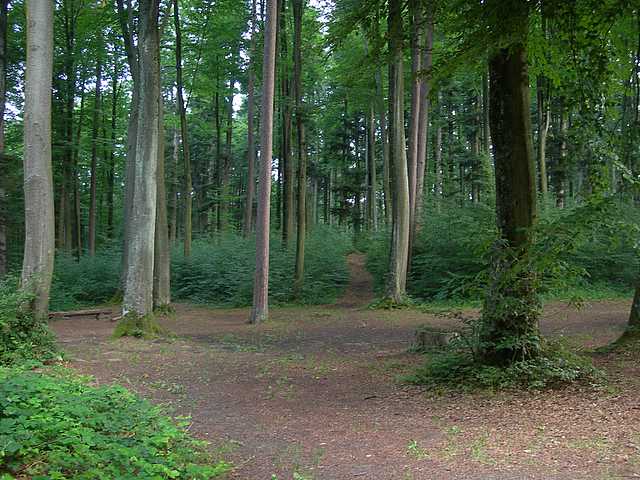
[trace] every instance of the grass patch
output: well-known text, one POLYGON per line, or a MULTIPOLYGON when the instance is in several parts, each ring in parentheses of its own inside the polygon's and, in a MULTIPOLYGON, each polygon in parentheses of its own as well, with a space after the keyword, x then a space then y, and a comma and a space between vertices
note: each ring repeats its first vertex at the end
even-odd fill
POLYGON ((218 477, 230 469, 228 464, 212 459, 206 452, 206 444, 189 437, 186 432, 187 420, 176 422, 165 415, 161 408, 141 399, 119 386, 97 387, 63 369, 40 373, 18 369, 0 368, 0 473, 3 480, 16 478, 53 479, 59 480, 72 479, 183 479, 204 480, 218 477))

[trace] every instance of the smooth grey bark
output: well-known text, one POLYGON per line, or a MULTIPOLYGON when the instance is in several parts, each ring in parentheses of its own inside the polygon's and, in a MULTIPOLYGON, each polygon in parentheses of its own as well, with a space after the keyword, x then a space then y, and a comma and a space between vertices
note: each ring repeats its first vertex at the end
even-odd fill
POLYGON ((158 21, 159 9, 158 0, 139 0, 139 33, 138 40, 139 62, 139 108, 136 144, 133 200, 126 244, 128 262, 123 303, 123 317, 130 313, 140 316, 145 316, 153 311, 153 278, 155 239, 158 147, 159 85, 158 65, 159 61, 159 42, 158 21))
POLYGON ((394 175, 394 186, 393 223, 390 263, 386 292, 387 297, 394 303, 401 303, 405 302, 409 246, 410 222, 409 183, 408 177, 404 127, 404 88, 403 41, 402 0, 389 0, 389 46, 392 64, 390 83, 391 83, 391 114, 392 148, 394 175))
POLYGON ((4 117, 6 104, 7 46, 7 30, 8 0, 0 0, 0 279, 2 279, 7 272, 8 268, 7 251, 6 199, 5 187, 4 183, 8 166, 4 154, 5 147, 4 132, 4 117))
MULTIPOLYGON (((155 228, 153 286, 153 300, 154 308, 165 308, 171 304, 170 287, 170 259, 169 236, 167 214, 167 204, 165 180, 164 115, 164 104, 162 96, 159 90, 158 103, 159 107, 158 116, 158 148, 156 218, 155 228)), ((158 76, 161 67, 158 65, 158 76)))
POLYGON ((169 235, 171 244, 175 244, 177 240, 178 230, 178 196, 179 192, 178 177, 179 153, 179 145, 180 141, 179 136, 178 129, 174 128, 173 132, 172 151, 172 179, 171 186, 172 190, 171 197, 171 212, 170 233, 169 235))
POLYGON ((243 229, 243 236, 247 237, 251 232, 253 224, 253 212, 255 196, 255 135, 254 131, 255 101, 255 63, 257 26, 256 9, 256 0, 252 0, 251 20, 252 24, 249 65, 248 72, 247 97, 247 186, 244 210, 243 229))
POLYGON ((139 117, 139 86, 140 80, 138 50, 135 44, 135 16, 130 0, 127 0, 127 9, 122 0, 116 0, 118 17, 122 32, 127 60, 132 80, 132 98, 129 110, 129 115, 127 127, 126 156, 123 215, 123 232, 122 281, 124 289, 129 263, 128 256, 129 250, 128 246, 130 225, 129 221, 132 217, 134 192, 135 188, 136 146, 139 117))
POLYGON ((387 126, 386 110, 383 93, 382 76, 380 69, 377 69, 375 75, 376 93, 379 121, 382 143, 383 165, 383 186, 385 221, 390 225, 392 221, 392 203, 391 174, 390 157, 389 134, 387 126))
POLYGON ((276 23, 277 19, 277 0, 266 0, 266 11, 262 84, 262 104, 260 124, 261 137, 260 148, 260 167, 258 191, 258 203, 256 223, 256 269, 255 273, 252 310, 249 318, 250 323, 260 323, 268 318, 269 248, 271 176, 272 164, 273 134, 273 121, 275 78, 276 23))
POLYGON ((110 240, 114 235, 114 198, 115 176, 115 153, 116 137, 117 115, 117 107, 119 94, 118 85, 118 63, 114 62, 112 78, 111 103, 111 109, 110 142, 108 159, 109 167, 107 177, 107 235, 110 240))
POLYGON ((302 21, 305 4, 304 0, 292 0, 294 23, 294 79, 293 83, 294 87, 295 110, 297 141, 297 162, 298 166, 297 185, 297 233, 294 283, 293 287, 294 295, 299 296, 303 290, 304 279, 305 246, 307 222, 306 194, 307 188, 307 157, 305 137, 304 112, 304 106, 302 100, 302 21))
POLYGON ((549 104, 548 80, 542 76, 538 76, 537 81, 537 121, 538 125, 537 148, 537 161, 539 181, 539 190, 542 195, 546 196, 548 189, 548 183, 546 165, 546 148, 548 135, 551 119, 549 104))
POLYGON ((51 139, 51 98, 53 59, 53 3, 40 0, 26 0, 27 22, 27 48, 25 82, 24 143, 25 245, 21 281, 21 288, 33 294, 33 300, 30 305, 31 310, 37 318, 46 319, 48 312, 49 295, 53 271, 55 240, 55 231, 51 139))
POLYGON ((430 101, 431 81, 429 77, 431 73, 432 61, 433 37, 433 21, 432 12, 429 11, 423 27, 423 43, 421 47, 422 63, 421 61, 422 71, 420 90, 420 100, 418 134, 417 163, 415 203, 412 223, 411 228, 411 244, 413 245, 416 236, 421 226, 424 197, 424 187, 425 175, 427 168, 427 149, 428 138, 430 101))
MULTIPOLYGON (((410 46, 411 52, 411 106, 409 127, 408 148, 408 172, 411 232, 413 233, 415 222, 415 212, 417 181, 418 148, 419 138, 419 129, 422 103, 421 99, 422 81, 420 76, 422 67, 422 58, 420 46, 420 32, 422 20, 421 0, 410 0, 409 7, 411 18, 410 46)), ((411 255, 412 234, 410 240, 409 255, 411 255)))

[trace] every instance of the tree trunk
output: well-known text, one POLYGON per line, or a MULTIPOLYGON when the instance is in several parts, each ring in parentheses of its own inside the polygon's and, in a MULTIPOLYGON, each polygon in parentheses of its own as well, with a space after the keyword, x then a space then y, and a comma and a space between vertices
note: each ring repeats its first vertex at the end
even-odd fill
POLYGON ((549 127, 550 125, 550 114, 548 88, 548 82, 543 76, 538 76, 537 81, 537 121, 538 125, 537 148, 537 161, 539 180, 539 187, 541 195, 546 196, 548 189, 548 184, 546 166, 546 147, 549 127))
POLYGON ((130 250, 127 244, 131 237, 129 221, 132 217, 135 184, 137 140, 138 132, 140 94, 139 89, 140 80, 138 52, 134 40, 134 33, 135 15, 129 2, 126 11, 123 4, 123 0, 116 0, 119 23, 122 31, 127 59, 132 79, 132 97, 129 112, 127 131, 125 180, 123 214, 123 244, 122 269, 121 276, 124 289, 129 265, 128 255, 130 250))
POLYGON ((5 145, 4 134, 4 118, 6 103, 6 87, 7 67, 6 63, 7 49, 7 30, 8 0, 0 0, 0 280, 5 276, 8 270, 7 245, 7 239, 6 235, 7 231, 6 218, 7 207, 6 202, 5 184, 4 184, 8 167, 8 163, 4 156, 5 145))
POLYGON ((429 120, 431 81, 427 76, 431 74, 430 70, 432 65, 433 31, 433 19, 431 11, 429 11, 424 27, 422 52, 422 63, 423 75, 421 79, 420 94, 420 112, 418 129, 417 172, 414 214, 411 229, 411 245, 414 245, 415 238, 421 226, 424 198, 424 188, 425 174, 427 167, 427 151, 429 120))
POLYGON ((392 224, 392 203, 391 176, 389 137, 386 118, 386 111, 383 93, 382 78, 381 70, 377 69, 375 74, 376 92, 377 104, 382 142, 383 164, 383 186, 384 204, 385 218, 388 225, 392 224))
POLYGON ((38 319, 46 320, 48 315, 49 294, 53 271, 55 239, 51 145, 51 100, 53 53, 53 2, 44 2, 40 0, 26 0, 27 22, 27 44, 24 116, 24 184, 25 206, 25 233, 24 256, 21 280, 21 287, 34 295, 30 308, 38 319))
POLYGON ((261 136, 260 149, 260 169, 258 191, 258 205, 256 223, 256 266, 253 297, 253 305, 249 321, 253 323, 260 323, 268 318, 269 250, 270 208, 271 174, 273 131, 273 117, 275 77, 276 24, 277 20, 277 0, 267 0, 267 15, 265 23, 263 69, 262 82, 262 103, 260 125, 261 136))
POLYGON ((489 94, 490 96, 489 87, 489 80, 486 71, 483 71, 482 78, 482 82, 483 90, 482 88, 483 108, 483 150, 486 155, 490 155, 490 147, 491 143, 490 132, 490 122, 489 101, 490 103, 489 94))
POLYGON ((98 145, 98 135, 100 127, 102 105, 101 100, 102 66, 102 60, 99 54, 96 60, 96 81, 92 131, 91 164, 90 197, 88 244, 88 252, 89 256, 94 256, 96 251, 97 189, 97 167, 98 145))
POLYGON ((158 67, 159 61, 158 0, 139 0, 139 34, 138 38, 139 60, 139 108, 135 157, 133 200, 128 232, 129 237, 126 243, 128 249, 127 256, 130 261, 127 270, 123 303, 123 317, 130 313, 135 317, 141 317, 151 313, 153 306, 153 276, 155 239, 158 149, 159 83, 158 67))
POLYGON ((420 46, 420 26, 422 22, 422 6, 420 0, 410 0, 409 9, 411 17, 411 57, 412 61, 411 66, 411 110, 409 127, 408 150, 408 168, 410 227, 411 235, 410 234, 409 256, 411 256, 413 233, 415 226, 415 212, 417 181, 417 174, 418 152, 420 118, 421 114, 420 107, 422 106, 421 97, 422 81, 420 76, 422 67, 422 58, 420 46))
POLYGON ((307 180, 307 158, 305 138, 304 111, 302 100, 302 57, 301 52, 302 44, 302 21, 304 9, 304 0, 292 0, 294 23, 294 85, 295 111, 297 135, 298 190, 297 213, 297 235, 295 265, 295 272, 293 290, 296 297, 301 295, 304 282, 305 247, 307 216, 306 200, 307 180))
POLYGON ((257 36, 256 25, 257 21, 256 14, 256 0, 252 0, 252 8, 251 13, 252 17, 252 27, 251 37, 247 92, 247 189, 244 212, 243 229, 243 236, 247 237, 252 230, 253 218, 253 211, 255 192, 255 152, 254 129, 255 103, 254 87, 255 79, 255 74, 256 34, 257 36))
POLYGON ((567 145, 568 125, 568 112, 565 104, 566 102, 564 97, 560 99, 560 122, 559 126, 560 148, 560 153, 555 173, 556 187, 556 206, 563 209, 566 205, 567 187, 567 161, 568 149, 567 145))
POLYGON ((389 47, 392 58, 392 76, 390 80, 392 88, 391 128, 393 133, 393 160, 395 193, 393 209, 393 226, 389 274, 387 286, 387 296, 393 303, 401 303, 405 302, 410 226, 409 186, 405 145, 404 124, 403 22, 402 17, 402 0, 389 0, 389 47))
POLYGON ((179 136, 178 129, 174 128, 173 134, 172 151, 173 152, 172 157, 173 162, 172 167, 172 181, 171 186, 172 190, 171 201, 171 214, 170 237, 171 244, 175 244, 177 240, 178 228, 178 204, 179 182, 178 177, 179 155, 179 136))
POLYGON ((530 240, 530 231, 536 217, 536 184, 531 129, 526 42, 528 22, 527 6, 523 4, 514 19, 522 40, 500 50, 490 58, 490 114, 492 139, 496 173, 496 204, 498 225, 502 239, 498 255, 494 263, 493 279, 483 306, 483 327, 480 338, 484 345, 482 354, 485 361, 491 364, 506 364, 536 355, 539 349, 537 311, 537 299, 531 283, 531 275, 526 266, 521 266, 517 263, 525 256, 530 240))
POLYGON ((280 0, 281 7, 280 38, 280 43, 282 63, 281 87, 282 91, 282 147, 281 156, 284 167, 283 172, 283 188, 284 192, 283 199, 283 245, 288 246, 293 234, 295 228, 294 187, 294 167, 291 144, 292 126, 290 99, 290 80, 287 66, 289 62, 288 58, 288 43, 286 27, 285 7, 286 1, 280 0))
POLYGON ((76 135, 73 144, 73 150, 72 159, 73 167, 72 180, 73 188, 74 210, 75 253, 78 262, 83 252, 83 236, 82 223, 81 200, 81 195, 79 181, 80 169, 78 164, 82 135, 82 131, 84 123, 85 107, 85 80, 83 77, 80 88, 81 95, 80 106, 76 135))
POLYGON ((113 239, 114 235, 114 197, 115 175, 115 151, 116 137, 117 115, 118 93, 118 64, 115 60, 114 65, 112 80, 111 117, 111 126, 110 136, 111 140, 109 150, 109 166, 107 186, 107 235, 109 239, 113 239))
POLYGON ((192 208, 193 200, 192 195, 193 191, 191 163, 185 104, 183 94, 182 52, 180 19, 179 14, 179 4, 178 0, 174 0, 173 4, 174 10, 175 46, 177 106, 180 119, 180 127, 184 168, 184 203, 185 207, 184 218, 184 256, 188 258, 191 254, 192 240, 192 208))
MULTIPOLYGON (((167 214, 167 204, 165 183, 164 114, 164 104, 162 96, 159 90, 158 101, 158 130, 157 199, 155 231, 153 283, 153 306, 157 309, 167 308, 171 302, 170 291, 170 255, 167 214)), ((158 79, 160 76, 160 67, 158 63, 158 79)))
POLYGON ((375 147, 375 133, 376 129, 375 118, 375 109, 372 101, 369 108, 368 128, 367 137, 368 142, 367 147, 367 228, 371 231, 376 231, 378 223, 376 197, 377 177, 375 147))

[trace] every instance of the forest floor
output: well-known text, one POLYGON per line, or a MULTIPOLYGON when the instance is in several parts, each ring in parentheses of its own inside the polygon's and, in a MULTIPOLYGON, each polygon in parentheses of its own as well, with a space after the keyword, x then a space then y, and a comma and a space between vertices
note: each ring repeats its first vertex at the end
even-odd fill
MULTIPOLYGON (((96 377, 97 383, 119 383, 157 402, 167 404, 175 414, 192 416, 191 433, 212 442, 218 453, 236 466, 229 478, 248 480, 327 480, 551 479, 599 479, 640 478, 640 353, 594 355, 594 362, 610 374, 606 387, 574 387, 556 391, 491 393, 440 393, 402 383, 399 379, 422 361, 419 355, 407 353, 417 325, 446 326, 460 321, 454 314, 439 315, 410 310, 385 311, 366 309, 373 297, 371 276, 365 271, 363 255, 350 255, 351 281, 343 297, 334 305, 272 309, 270 322, 259 326, 247 325, 248 309, 214 309, 178 304, 176 314, 162 320, 162 324, 176 334, 176 338, 152 341, 110 339, 113 322, 83 318, 59 320, 52 324, 73 368, 96 377)), ((548 334, 566 336, 574 345, 588 349, 608 343, 622 332, 630 302, 598 301, 578 311, 558 302, 546 306, 541 328, 548 334)))

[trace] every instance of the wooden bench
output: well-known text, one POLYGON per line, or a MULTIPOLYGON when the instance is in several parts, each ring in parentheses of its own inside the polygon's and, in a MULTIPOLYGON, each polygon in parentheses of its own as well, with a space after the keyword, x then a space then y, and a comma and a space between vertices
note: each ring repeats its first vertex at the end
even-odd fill
POLYGON ((49 312, 49 319, 59 318, 84 317, 84 316, 93 317, 97 320, 101 320, 104 316, 110 319, 113 313, 112 310, 100 309, 95 309, 91 310, 83 310, 60 312, 49 312))

